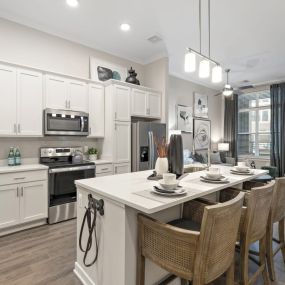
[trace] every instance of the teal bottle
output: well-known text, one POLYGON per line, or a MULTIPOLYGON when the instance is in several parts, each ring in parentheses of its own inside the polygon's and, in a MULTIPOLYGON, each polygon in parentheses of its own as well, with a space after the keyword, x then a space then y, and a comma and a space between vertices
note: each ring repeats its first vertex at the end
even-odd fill
POLYGON ((21 165, 21 155, 18 147, 15 152, 15 165, 21 165))
POLYGON ((14 166, 15 164, 15 163, 14 148, 12 147, 10 147, 10 150, 8 156, 8 166, 14 166))

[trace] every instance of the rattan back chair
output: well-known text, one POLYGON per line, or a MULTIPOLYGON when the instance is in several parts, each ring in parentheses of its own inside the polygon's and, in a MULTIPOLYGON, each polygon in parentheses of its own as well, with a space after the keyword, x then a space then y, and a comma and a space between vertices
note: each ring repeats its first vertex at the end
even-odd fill
MULTIPOLYGON (((238 240, 240 244, 241 262, 241 284, 245 285, 254 284, 260 274, 263 274, 264 284, 269 284, 269 279, 266 264, 266 233, 273 195, 274 181, 259 187, 251 188, 250 191, 245 190, 244 206, 242 211, 242 215, 239 228, 238 240), (250 245, 258 241, 259 241, 259 268, 250 279, 248 272, 249 268, 249 261, 250 245)), ((229 188, 221 191, 220 201, 225 201, 231 197, 235 197, 241 190, 229 188)))
POLYGON ((266 241, 267 247, 267 251, 268 267, 271 280, 275 280, 274 260, 273 260, 275 255, 281 250, 283 257, 284 262, 285 260, 285 247, 284 232, 285 210, 285 177, 280 178, 276 178, 273 193, 272 205, 268 223, 267 237, 266 241), (279 240, 273 239, 273 225, 278 222, 279 240), (277 242, 279 245, 274 251, 272 241, 277 242))
POLYGON ((149 259, 159 266, 183 280, 192 281, 192 285, 198 285, 207 284, 214 280, 226 272, 227 280, 227 284, 234 284, 234 262, 235 244, 241 215, 241 211, 243 203, 244 193, 241 193, 232 200, 225 203, 209 206, 198 201, 191 201, 184 204, 183 219, 191 219, 191 213, 195 213, 193 221, 201 221, 201 226, 200 231, 194 231, 187 229, 180 228, 167 224, 158 221, 140 214, 138 216, 138 239, 139 243, 138 254, 138 260, 137 285, 145 285, 145 258, 149 259))

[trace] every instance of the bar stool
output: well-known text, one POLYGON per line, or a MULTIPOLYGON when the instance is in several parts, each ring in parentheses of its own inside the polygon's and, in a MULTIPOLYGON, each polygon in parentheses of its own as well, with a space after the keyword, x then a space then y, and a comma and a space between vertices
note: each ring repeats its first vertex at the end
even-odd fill
MULTIPOLYGON (((269 284, 269 278, 266 266, 266 235, 267 227, 271 206, 273 190, 275 182, 273 181, 263 186, 254 188, 245 192, 245 200, 239 228, 238 241, 240 245, 241 263, 241 284, 246 285, 253 284, 257 279, 260 274, 263 274, 264 284, 269 284), (258 241, 259 241, 259 268, 250 279, 248 273, 249 267, 248 260, 249 262, 250 245, 258 241)), ((221 191, 220 198, 222 202, 230 198, 234 197, 241 192, 237 189, 230 188, 221 191)))
POLYGON ((232 200, 225 203, 210 206, 200 201, 192 201, 185 203, 183 211, 183 219, 174 221, 176 226, 166 224, 140 214, 138 216, 138 252, 137 275, 137 285, 145 285, 145 258, 147 258, 162 268, 180 278, 183 285, 186 281, 192 281, 192 285, 200 285, 209 283, 226 273, 226 284, 234 285, 234 262, 235 244, 239 226, 244 195, 244 193, 240 193, 237 197, 232 200), (194 231, 190 229, 191 225, 195 227, 200 224, 200 231, 194 231))
POLYGON ((283 257, 285 263, 285 244, 284 233, 285 211, 285 177, 281 178, 276 178, 276 182, 273 193, 273 197, 271 211, 269 217, 268 223, 267 238, 267 254, 269 274, 272 281, 276 280, 275 279, 274 261, 273 260, 275 255, 281 250, 283 257), (273 225, 278 222, 279 240, 273 239, 273 225), (280 244, 274 252, 273 247, 272 241, 280 244))

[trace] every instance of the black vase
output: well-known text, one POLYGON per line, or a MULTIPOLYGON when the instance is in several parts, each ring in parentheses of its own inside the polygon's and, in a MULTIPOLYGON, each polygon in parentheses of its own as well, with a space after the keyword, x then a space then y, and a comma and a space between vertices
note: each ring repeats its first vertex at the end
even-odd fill
POLYGON ((180 135, 171 135, 168 150, 168 152, 169 172, 172 173, 176 174, 178 177, 182 175, 184 171, 184 164, 183 147, 182 136, 180 135))
POLYGON ((129 83, 133 84, 140 85, 140 81, 136 78, 137 74, 133 68, 132 70, 132 66, 128 71, 129 75, 126 79, 126 82, 129 83))

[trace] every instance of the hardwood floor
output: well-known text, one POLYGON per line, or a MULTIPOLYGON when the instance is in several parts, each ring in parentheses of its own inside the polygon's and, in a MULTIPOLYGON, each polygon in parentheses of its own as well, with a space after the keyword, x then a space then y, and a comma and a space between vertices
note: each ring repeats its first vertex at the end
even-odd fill
MULTIPOLYGON (((42 226, 34 229, 28 230, 0 238, 0 285, 82 285, 73 273, 76 251, 76 220, 69 221, 53 225, 42 226)), ((278 285, 285 284, 285 266, 280 251, 275 258, 275 263, 276 273, 278 281, 271 284, 278 285)), ((250 265, 250 272, 255 271, 256 266, 252 262, 250 265)), ((214 284, 225 284, 220 280, 214 284)), ((263 284, 261 279, 256 284, 263 284)))
POLYGON ((76 277, 73 272, 76 253, 76 220, 69 221, 53 225, 48 225, 10 235, 0 238, 0 285, 81 285, 81 283, 76 277))

